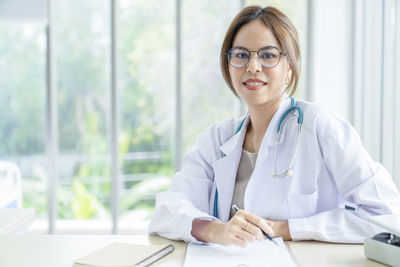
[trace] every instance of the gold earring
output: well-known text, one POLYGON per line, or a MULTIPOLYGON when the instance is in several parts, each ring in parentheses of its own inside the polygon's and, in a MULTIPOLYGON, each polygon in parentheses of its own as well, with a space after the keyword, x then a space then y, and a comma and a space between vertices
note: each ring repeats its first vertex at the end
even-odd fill
POLYGON ((289 81, 288 77, 286 77, 285 80, 285 84, 288 85, 289 81))

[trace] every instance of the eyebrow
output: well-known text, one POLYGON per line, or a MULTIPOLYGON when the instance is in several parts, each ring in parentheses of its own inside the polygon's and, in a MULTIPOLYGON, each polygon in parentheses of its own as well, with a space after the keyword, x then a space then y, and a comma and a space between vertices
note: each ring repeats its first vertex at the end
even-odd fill
POLYGON ((266 45, 268 46, 264 46, 257 50, 250 50, 250 49, 243 46, 234 46, 231 48, 237 48, 246 49, 250 51, 258 51, 262 49, 269 48, 277 48, 280 52, 281 50, 278 46, 270 45, 266 45))

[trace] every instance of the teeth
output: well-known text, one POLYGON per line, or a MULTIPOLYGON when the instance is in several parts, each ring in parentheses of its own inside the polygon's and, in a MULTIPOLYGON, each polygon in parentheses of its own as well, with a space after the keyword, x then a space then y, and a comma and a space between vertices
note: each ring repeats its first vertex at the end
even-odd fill
POLYGON ((253 86, 260 86, 264 85, 264 83, 256 82, 250 82, 245 84, 248 84, 246 85, 253 86))

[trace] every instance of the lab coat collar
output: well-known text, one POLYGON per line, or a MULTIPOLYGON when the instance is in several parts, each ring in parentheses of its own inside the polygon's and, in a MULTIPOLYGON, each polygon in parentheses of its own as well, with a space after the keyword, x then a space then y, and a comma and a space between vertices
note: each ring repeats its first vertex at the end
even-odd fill
MULTIPOLYGON (((280 105, 271 120, 268 128, 264 136, 259 152, 263 155, 265 154, 265 150, 270 146, 276 145, 277 132, 277 128, 282 115, 289 108, 291 104, 291 100, 286 93, 280 105)), ((245 117, 240 118, 240 122, 235 129, 235 132, 244 118, 245 120, 242 126, 239 131, 235 134, 226 142, 220 146, 220 150, 226 155, 231 153, 231 152, 239 147, 241 148, 243 145, 244 138, 247 131, 248 124, 250 123, 251 119, 249 115, 245 117)), ((286 128, 284 126, 280 139, 280 144, 284 140, 285 132, 286 128)))
POLYGON ((233 136, 226 142, 220 146, 220 150, 226 155, 230 154, 232 151, 239 147, 242 147, 244 140, 245 135, 247 131, 248 124, 250 123, 250 117, 247 115, 243 116, 245 117, 240 118, 239 123, 235 128, 234 130, 235 132, 233 136), (243 120, 245 120, 244 121, 241 127, 240 126, 240 123, 241 124, 243 120), (240 128, 238 132, 236 133, 239 127, 240 128))

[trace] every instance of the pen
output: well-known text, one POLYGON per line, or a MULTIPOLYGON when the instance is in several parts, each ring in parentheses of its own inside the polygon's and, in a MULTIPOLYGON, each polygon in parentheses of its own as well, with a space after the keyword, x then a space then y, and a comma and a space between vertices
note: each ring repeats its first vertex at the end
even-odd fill
MULTIPOLYGON (((275 243, 275 245, 279 246, 277 242, 274 240, 273 239, 269 234, 265 232, 260 228, 260 229, 265 237, 269 239, 271 241, 275 243)), ((236 212, 239 211, 239 208, 234 204, 233 203, 232 207, 236 212)))

